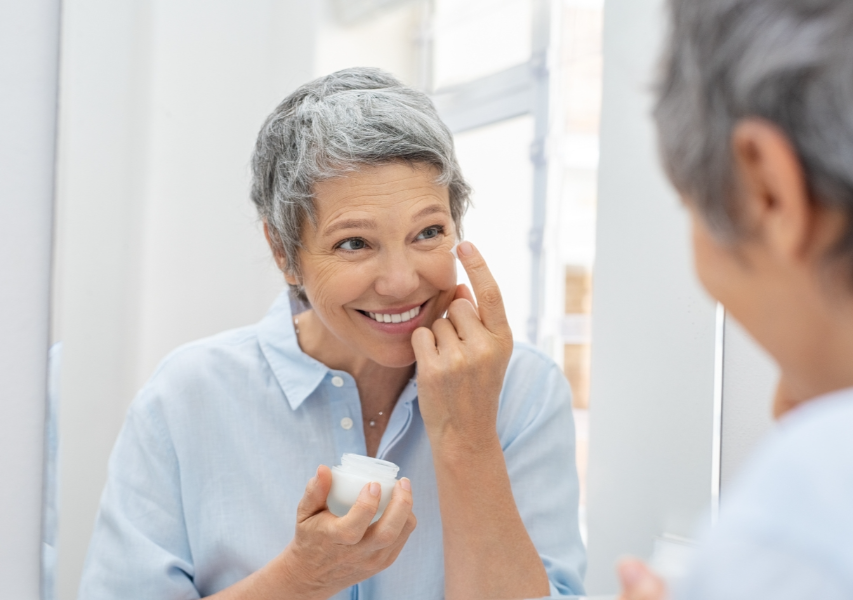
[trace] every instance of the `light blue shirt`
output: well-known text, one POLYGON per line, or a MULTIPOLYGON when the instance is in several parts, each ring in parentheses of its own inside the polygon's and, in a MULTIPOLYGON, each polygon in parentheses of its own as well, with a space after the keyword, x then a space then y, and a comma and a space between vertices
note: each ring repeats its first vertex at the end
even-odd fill
MULTIPOLYGON (((211 595, 252 574, 281 552, 294 535, 296 507, 319 464, 339 464, 342 453, 366 454, 360 403, 354 379, 347 373, 329 368, 300 351, 293 329, 288 296, 283 292, 262 322, 184 346, 166 358, 134 401, 110 459, 108 477, 81 584, 80 600, 187 599, 211 595)), ((586 555, 578 528, 578 483, 575 466, 573 421, 568 383, 554 362, 530 346, 516 344, 500 398, 497 427, 518 509, 546 568, 553 593, 581 594, 586 555)), ((411 478, 418 525, 394 565, 333 598, 386 600, 442 598, 444 585, 441 522, 431 450, 417 402, 417 383, 413 378, 399 396, 376 456, 400 465, 400 475, 411 478)))
POLYGON ((770 600, 837 600, 853 598, 853 389, 846 389, 815 399, 787 414, 760 447, 731 488, 723 496, 720 519, 695 558, 694 568, 675 595, 676 600, 770 600))

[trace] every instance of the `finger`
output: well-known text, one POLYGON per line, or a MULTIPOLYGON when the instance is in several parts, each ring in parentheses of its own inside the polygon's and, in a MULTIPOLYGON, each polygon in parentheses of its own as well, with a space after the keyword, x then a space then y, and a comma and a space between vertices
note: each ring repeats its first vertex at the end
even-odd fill
POLYGON ((622 599, 627 600, 663 600, 667 597, 664 582, 641 561, 634 559, 626 559, 619 562, 617 569, 623 589, 622 599))
POLYGON ((408 519, 403 529, 394 544, 384 550, 386 554, 383 568, 386 568, 394 562, 402 550, 411 534, 415 529, 417 524, 417 520, 414 514, 410 514, 408 519))
POLYGON ((364 540, 370 548, 375 550, 390 547, 395 543, 403 531, 412 513, 413 500, 409 479, 403 478, 395 484, 391 499, 381 518, 371 526, 364 540))
POLYGON ((494 333, 502 335, 511 335, 500 290, 485 261, 477 249, 467 240, 458 245, 457 251, 459 259, 469 276, 478 305, 479 315, 485 327, 494 333))
POLYGON ((451 322, 457 333, 459 338, 464 341, 470 339, 478 332, 485 332, 484 327, 480 320, 474 307, 467 299, 456 299, 450 305, 447 312, 447 317, 451 322))
POLYGON ((345 545, 355 545, 361 541, 378 509, 381 496, 381 487, 379 483, 371 482, 363 487, 355 503, 346 514, 337 521, 335 526, 337 539, 345 545))
POLYGON ((308 483, 304 494, 297 508, 297 522, 300 523, 326 509, 326 502, 331 485, 331 471, 326 465, 320 465, 314 477, 308 483))
MULTIPOLYGON (((463 283, 458 285, 454 296, 454 300, 459 299, 464 299, 469 301, 472 305, 476 312, 477 308, 477 304, 473 293, 470 289, 466 284, 463 283)), ((479 319, 479 312, 478 317, 479 319)))
POLYGON ((438 351, 436 345, 436 341, 433 332, 429 329, 425 327, 419 327, 413 332, 411 341, 417 362, 422 362, 438 355, 438 351))
POLYGON ((436 346, 439 354, 447 351, 455 345, 459 343, 460 339, 459 334, 448 318, 440 318, 435 321, 432 326, 432 331, 434 335, 436 346))

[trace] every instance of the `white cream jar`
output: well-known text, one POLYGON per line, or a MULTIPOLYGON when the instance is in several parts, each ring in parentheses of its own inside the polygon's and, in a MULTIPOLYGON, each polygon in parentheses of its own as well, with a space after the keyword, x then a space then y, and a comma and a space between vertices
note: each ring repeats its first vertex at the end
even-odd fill
POLYGON ((355 503, 359 494, 365 485, 371 482, 377 482, 381 487, 381 496, 378 510, 372 522, 376 522, 382 515, 390 500, 399 468, 396 464, 383 460, 355 454, 346 453, 342 457, 340 465, 332 467, 332 484, 327 500, 327 504, 331 513, 339 517, 344 516, 355 503))

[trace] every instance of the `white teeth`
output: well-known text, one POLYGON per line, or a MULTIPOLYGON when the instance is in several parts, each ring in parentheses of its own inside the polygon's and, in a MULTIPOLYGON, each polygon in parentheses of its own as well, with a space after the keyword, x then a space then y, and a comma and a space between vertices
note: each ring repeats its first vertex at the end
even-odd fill
POLYGON ((419 314, 420 309, 419 305, 409 311, 405 312, 400 315, 401 319, 401 322, 406 322, 410 320, 419 314))
POLYGON ((406 322, 417 316, 420 311, 420 306, 416 307, 403 313, 389 314, 366 312, 370 317, 378 322, 387 323, 397 323, 406 322))

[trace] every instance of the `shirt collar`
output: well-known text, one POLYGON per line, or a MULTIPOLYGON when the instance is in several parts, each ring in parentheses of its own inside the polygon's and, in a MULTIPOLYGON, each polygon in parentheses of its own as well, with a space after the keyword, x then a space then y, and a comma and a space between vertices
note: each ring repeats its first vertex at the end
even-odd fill
POLYGON ((296 410, 304 401, 320 384, 329 372, 328 367, 303 352, 299 346, 293 324, 289 290, 285 289, 276 299, 268 312, 258 325, 258 338, 261 349, 292 409, 296 410))

